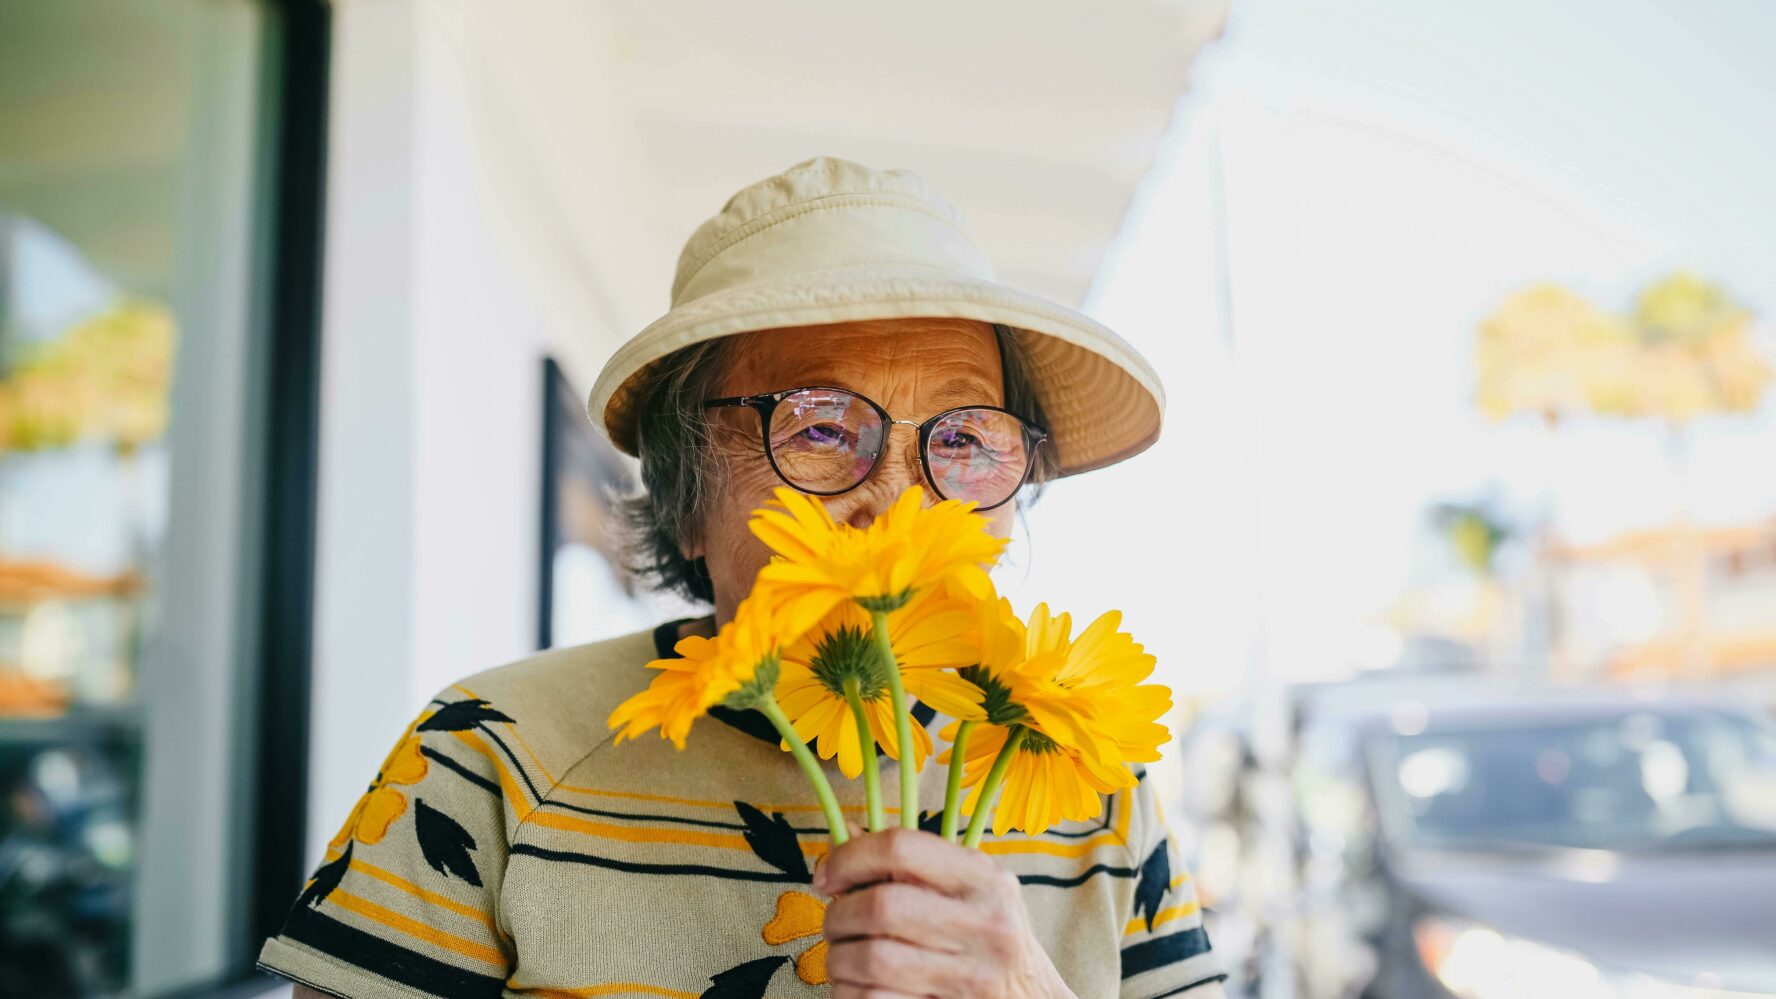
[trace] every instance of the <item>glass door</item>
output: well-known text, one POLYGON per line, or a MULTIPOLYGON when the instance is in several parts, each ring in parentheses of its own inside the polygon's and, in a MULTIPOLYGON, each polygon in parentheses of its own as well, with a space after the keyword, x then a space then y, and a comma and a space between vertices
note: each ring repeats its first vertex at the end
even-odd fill
POLYGON ((250 0, 58 0, 0 4, 0 996, 155 996, 223 980, 239 968, 251 917, 261 579, 269 354, 260 313, 273 118, 268 55, 276 12, 250 0))

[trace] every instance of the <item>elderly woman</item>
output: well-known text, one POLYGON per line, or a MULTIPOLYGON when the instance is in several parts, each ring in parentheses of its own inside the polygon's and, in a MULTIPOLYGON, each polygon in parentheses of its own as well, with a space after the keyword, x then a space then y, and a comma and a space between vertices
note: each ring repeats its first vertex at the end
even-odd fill
MULTIPOLYGON (((671 656, 680 637, 712 632, 733 613, 770 553, 747 531, 748 514, 783 484, 822 498, 836 519, 864 526, 908 486, 977 504, 1006 535, 1019 491, 1048 479, 1107 465, 1144 449, 1158 434, 1161 398, 1152 370, 1114 334, 1076 312, 996 283, 960 216, 913 174, 818 157, 743 190, 692 236, 679 261, 670 311, 616 352, 593 390, 589 411, 618 447, 638 456, 646 494, 633 504, 643 564, 660 583, 713 606, 712 615, 601 643, 546 652, 473 676, 437 694, 397 741, 260 962, 299 983, 298 996, 405 997, 561 996, 1116 997, 1218 999, 1222 992, 1192 887, 1145 780, 1106 799, 1103 817, 965 849, 923 829, 857 834, 810 867, 827 845, 814 794, 762 715, 716 708, 682 752, 657 739, 614 747, 605 722, 614 706, 648 684, 647 661, 671 656)), ((940 812, 945 781, 927 766, 918 789, 925 814, 940 812)), ((863 810, 858 782, 833 780, 849 812, 863 810)), ((899 781, 893 759, 881 759, 887 787, 899 781)))

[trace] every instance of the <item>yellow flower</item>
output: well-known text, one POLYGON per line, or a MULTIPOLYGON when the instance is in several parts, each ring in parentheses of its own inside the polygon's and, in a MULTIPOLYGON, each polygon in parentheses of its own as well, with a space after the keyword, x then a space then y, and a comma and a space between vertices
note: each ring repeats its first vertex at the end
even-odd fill
MULTIPOLYGON (((853 779, 862 772, 865 747, 861 744, 845 694, 845 680, 855 679, 873 737, 892 759, 900 759, 896 727, 882 661, 872 639, 870 615, 855 603, 840 603, 818 625, 784 650, 775 697, 802 740, 815 742, 819 757, 831 760, 836 754, 842 774, 853 779)), ((969 606, 943 589, 933 588, 918 592, 903 608, 887 613, 888 633, 906 692, 939 712, 958 718, 983 718, 980 689, 948 669, 977 661, 978 646, 970 637, 974 617, 969 606)), ((920 769, 932 750, 929 734, 919 725, 912 726, 914 769, 920 769)))
MULTIPOLYGON (((789 889, 779 896, 774 916, 762 929, 761 936, 765 943, 773 947, 794 941, 820 936, 823 930, 827 903, 816 896, 794 889, 789 889)), ((828 984, 829 980, 826 969, 828 943, 823 937, 797 958, 795 964, 797 976, 810 985, 828 984)))
POLYGON ((1053 681, 1066 664, 1064 643, 1057 644, 1044 606, 1032 620, 1041 626, 1032 631, 1016 615, 1007 599, 978 603, 975 634, 980 650, 979 664, 961 669, 960 674, 983 689, 986 720, 999 726, 1025 722, 1050 731, 1053 737, 1075 742, 1091 739, 1084 717, 1090 708, 1082 695, 1075 695, 1053 681))
POLYGON ((691 724, 719 702, 735 707, 750 707, 761 691, 769 692, 777 677, 778 633, 776 620, 761 603, 749 598, 740 604, 733 619, 721 628, 714 640, 694 635, 680 640, 674 648, 681 658, 654 660, 647 667, 660 671, 645 690, 624 701, 609 715, 608 726, 620 730, 614 742, 619 743, 658 726, 662 737, 670 739, 682 751, 691 724))
POLYGON ((821 620, 837 605, 855 600, 870 608, 893 609, 901 605, 917 590, 953 582, 980 599, 992 594, 987 571, 1004 549, 1005 540, 991 535, 986 518, 973 512, 975 503, 946 500, 925 508, 923 487, 915 485, 903 492, 890 509, 863 530, 835 522, 821 501, 786 488, 776 489, 774 502, 754 512, 749 527, 778 556, 759 573, 753 592, 768 594, 773 603, 783 609, 786 632, 799 632, 821 620))
POLYGON ((424 778, 428 769, 428 761, 421 753, 421 738, 414 732, 421 719, 416 719, 408 728, 406 733, 386 757, 372 786, 358 801, 340 831, 329 843, 330 850, 341 850, 352 838, 364 844, 375 844, 383 838, 392 824, 406 810, 407 797, 393 785, 412 785, 424 778))
POLYGON ((1118 630, 1122 613, 1110 610, 1096 619, 1076 638, 1070 638, 1071 620, 1067 613, 1052 617, 1043 603, 1031 615, 1025 643, 1033 664, 1054 668, 1025 703, 1037 728, 1053 739, 1063 741, 1106 762, 1149 762, 1159 759, 1159 747, 1169 739, 1169 731, 1157 721, 1171 708, 1170 690, 1162 685, 1141 683, 1152 674, 1157 660, 1128 634, 1118 630), (1050 654, 1059 656, 1058 662, 1043 659, 1050 654))
MULTIPOLYGON (((1136 783, 1127 763, 1155 761, 1170 732, 1158 721, 1171 707, 1170 691, 1165 686, 1141 683, 1152 673, 1156 660, 1119 627, 1120 612, 1107 612, 1074 639, 1069 614, 1051 615, 1046 605, 1038 605, 1026 624, 1013 616, 1006 601, 982 613, 982 665, 961 674, 983 688, 988 724, 975 731, 964 747, 962 785, 972 788, 961 810, 972 815, 979 802, 983 782, 998 752, 1017 727, 1026 730, 1004 776, 1002 796, 993 816, 995 836, 1015 827, 1036 835, 1056 822, 1093 818, 1101 812, 1103 795, 1136 783)), ((941 734, 953 741, 958 726, 952 725, 941 734)))
MULTIPOLYGON (((1105 765, 1092 760, 1077 750, 1062 746, 1034 729, 1027 729, 1003 779, 1002 792, 993 813, 993 834, 998 837, 1015 828, 1036 836, 1058 822, 1091 819, 1102 813, 1103 795, 1136 784, 1133 774, 1123 764, 1105 765)), ((978 807, 984 779, 1013 728, 998 726, 982 726, 975 731, 965 746, 963 785, 970 788, 960 811, 971 816, 978 807)), ((953 739, 955 723, 941 734, 953 739)))

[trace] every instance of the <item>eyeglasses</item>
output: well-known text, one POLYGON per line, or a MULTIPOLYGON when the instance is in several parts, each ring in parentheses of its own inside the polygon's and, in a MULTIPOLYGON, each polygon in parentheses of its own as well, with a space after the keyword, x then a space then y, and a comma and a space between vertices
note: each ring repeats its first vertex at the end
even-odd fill
POLYGON ((982 511, 1008 502, 1029 476, 1035 450, 1049 434, 1000 407, 972 406, 946 410, 921 423, 892 419, 882 406, 856 393, 832 387, 806 387, 769 393, 705 401, 706 408, 750 408, 759 413, 763 440, 770 463, 781 479, 802 492, 823 496, 838 495, 858 486, 872 474, 884 454, 891 424, 917 427, 920 459, 925 476, 940 498, 974 501, 982 511))

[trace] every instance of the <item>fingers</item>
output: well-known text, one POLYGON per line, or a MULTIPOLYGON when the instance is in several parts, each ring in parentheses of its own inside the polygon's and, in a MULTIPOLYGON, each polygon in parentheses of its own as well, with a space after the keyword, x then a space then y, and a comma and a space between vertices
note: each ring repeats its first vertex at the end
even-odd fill
POLYGON ((855 887, 885 881, 918 883, 956 899, 997 891, 1007 875, 985 854, 953 844, 932 833, 898 828, 860 836, 832 850, 814 873, 816 891, 835 897, 855 887))
POLYGON ((1006 982, 1024 980, 1029 967, 1050 966, 1029 930, 1017 878, 982 853, 957 846, 933 834, 917 830, 896 829, 861 835, 827 852, 814 871, 814 889, 833 898, 826 911, 827 971, 837 997, 975 997, 1002 992, 1006 982))
POLYGON ((834 982, 831 995, 836 999, 925 999, 927 998, 888 989, 883 989, 866 986, 857 986, 834 982))
POLYGON ((826 909, 824 935, 829 942, 836 943, 871 936, 889 937, 940 952, 957 953, 964 951, 980 920, 973 908, 962 902, 919 885, 885 882, 856 889, 836 897, 826 909))
POLYGON ((833 995, 853 995, 974 996, 986 994, 990 986, 982 979, 980 966, 960 955, 936 952, 894 939, 875 937, 842 942, 829 942, 827 973, 835 987, 833 995), (841 987, 859 990, 855 992, 840 992, 841 987))

